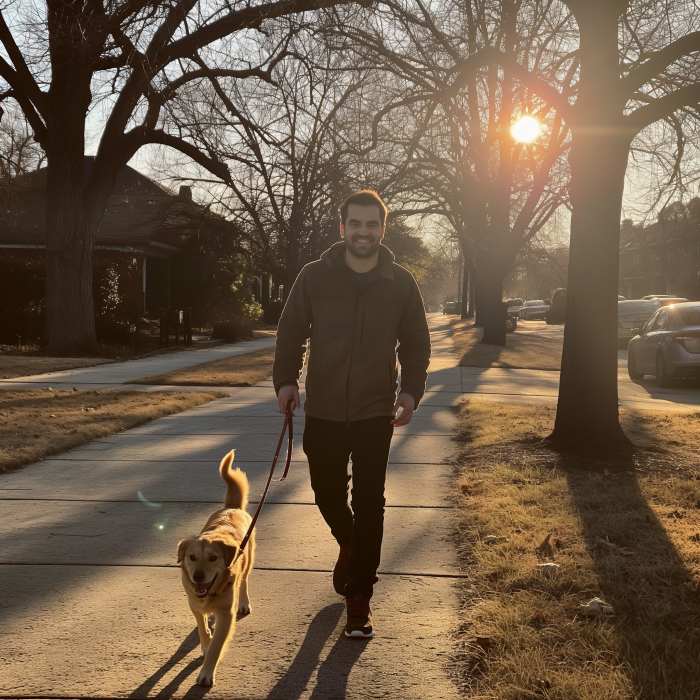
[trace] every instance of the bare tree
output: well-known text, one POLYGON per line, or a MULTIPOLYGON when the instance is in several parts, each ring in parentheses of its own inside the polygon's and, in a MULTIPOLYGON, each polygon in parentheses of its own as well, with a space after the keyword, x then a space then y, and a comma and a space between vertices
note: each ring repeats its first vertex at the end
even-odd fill
POLYGON ((304 27, 278 23, 276 29, 261 43, 273 45, 261 50, 273 50, 276 39, 285 40, 285 57, 274 65, 268 82, 241 83, 231 79, 212 77, 209 83, 189 92, 172 105, 172 117, 188 140, 227 165, 232 176, 223 187, 207 178, 189 178, 196 184, 207 187, 207 195, 243 231, 250 251, 260 269, 273 275, 283 283, 285 298, 303 265, 315 259, 338 237, 338 209, 352 182, 347 170, 348 106, 363 83, 363 72, 339 70, 344 58, 309 35, 304 27))
POLYGON ((555 88, 548 78, 500 51, 475 52, 465 63, 465 75, 485 63, 497 64, 514 73, 516 78, 556 109, 573 133, 570 153, 572 218, 565 336, 557 417, 551 442, 565 444, 585 442, 587 446, 629 445, 618 419, 616 334, 620 223, 625 177, 631 146, 638 134, 661 120, 671 120, 681 138, 684 121, 697 119, 700 96, 699 68, 700 32, 696 31, 700 10, 692 0, 562 0, 575 16, 578 28, 578 42, 574 54, 581 67, 575 102, 555 88))
POLYGON ((365 16, 354 22, 339 21, 334 31, 349 39, 359 56, 394 77, 394 92, 375 116, 372 147, 381 140, 391 144, 395 152, 396 170, 385 187, 407 212, 440 213, 448 218, 460 242, 464 258, 475 272, 478 324, 484 326, 483 342, 504 345, 506 323, 502 303, 503 281, 514 264, 519 250, 536 235, 568 197, 568 171, 563 157, 569 145, 568 128, 549 104, 520 85, 511 71, 488 64, 461 79, 461 66, 471 53, 491 50, 511 56, 516 64, 519 60, 552 77, 562 91, 570 91, 578 73, 575 61, 560 70, 567 52, 565 37, 573 29, 567 11, 553 12, 550 3, 482 0, 426 6, 419 2, 389 0, 371 22, 365 16), (546 133, 532 145, 515 142, 510 126, 525 112, 542 120, 546 133))
POLYGON ((96 0, 89 2, 48 0, 45 9, 27 1, 0 12, 0 101, 12 99, 20 106, 47 158, 47 275, 48 349, 59 352, 91 351, 95 345, 92 292, 92 254, 95 237, 119 171, 145 144, 157 143, 178 150, 225 182, 232 181, 227 166, 186 140, 168 121, 165 106, 191 82, 221 77, 269 79, 269 70, 277 55, 266 56, 261 62, 252 62, 247 54, 247 37, 269 19, 333 5, 345 0, 282 0, 252 6, 245 2, 199 2, 195 0, 96 0), (106 116, 93 167, 88 174, 83 169, 87 117, 100 109, 106 116), (232 54, 240 58, 236 68, 219 68, 221 57, 232 54))

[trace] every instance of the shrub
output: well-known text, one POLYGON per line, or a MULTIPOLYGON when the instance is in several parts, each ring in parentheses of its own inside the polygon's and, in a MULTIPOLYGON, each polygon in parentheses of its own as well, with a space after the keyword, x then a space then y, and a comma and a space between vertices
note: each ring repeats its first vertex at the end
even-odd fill
POLYGON ((277 325, 284 307, 284 301, 276 300, 270 303, 268 307, 264 311, 264 320, 266 324, 273 325, 277 325))
POLYGON ((238 332, 235 323, 217 323, 213 325, 212 339, 222 339, 229 343, 235 343, 238 338, 238 332))

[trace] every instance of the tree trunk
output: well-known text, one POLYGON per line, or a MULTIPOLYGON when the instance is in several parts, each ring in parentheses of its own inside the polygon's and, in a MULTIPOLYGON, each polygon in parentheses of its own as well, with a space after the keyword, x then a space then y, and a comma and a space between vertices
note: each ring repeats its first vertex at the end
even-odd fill
POLYGON ((46 148, 47 160, 47 251, 46 298, 48 338, 47 351, 61 354, 82 354, 97 350, 94 319, 92 256, 96 230, 91 229, 84 196, 84 144, 85 118, 90 102, 89 80, 82 79, 77 65, 61 58, 67 47, 53 48, 56 63, 48 98, 52 119, 49 124, 46 148))
POLYGON ((475 293, 474 272, 474 268, 470 266, 469 273, 469 302, 467 314, 466 318, 474 318, 475 314, 475 293))
POLYGON ((587 447, 607 449, 611 443, 630 445, 619 424, 617 382, 617 309, 620 219, 625 175, 631 137, 625 130, 622 102, 618 94, 619 72, 617 17, 606 0, 597 0, 581 4, 577 13, 581 36, 581 79, 575 121, 572 125, 572 148, 570 153, 572 218, 564 342, 558 405, 555 427, 549 441, 568 445, 584 443, 587 447))
POLYGON ((463 274, 461 300, 461 318, 464 319, 470 318, 469 312, 472 304, 472 297, 470 292, 472 273, 471 267, 465 264, 463 274))
POLYGON ((474 268, 474 308, 475 318, 474 327, 484 327, 483 319, 484 317, 482 300, 483 296, 483 290, 484 276, 483 271, 475 261, 474 268))
POLYGON ((504 277, 495 270, 487 267, 482 271, 485 272, 479 302, 479 309, 484 330, 481 343, 501 346, 506 346, 506 316, 504 303, 502 302, 504 277))

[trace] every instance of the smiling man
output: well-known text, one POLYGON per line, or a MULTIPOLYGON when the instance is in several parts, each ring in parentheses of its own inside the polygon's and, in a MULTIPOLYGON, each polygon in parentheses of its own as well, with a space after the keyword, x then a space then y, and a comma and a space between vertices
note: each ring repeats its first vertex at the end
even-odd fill
POLYGON ((348 619, 345 631, 347 637, 373 637, 370 603, 380 560, 383 533, 385 477, 393 428, 408 425, 425 390, 430 353, 430 337, 421 295, 412 274, 394 262, 394 256, 382 243, 388 210, 376 192, 364 190, 349 197, 340 208, 342 240, 302 269, 291 291, 278 326, 273 378, 282 413, 291 399, 295 408, 301 408, 298 385, 307 338, 311 340, 306 385, 304 450, 307 455, 316 504, 341 549, 332 575, 335 591, 346 597, 348 619), (352 459, 352 496, 348 505, 349 463, 352 459), (398 397, 398 360, 401 370, 398 397))

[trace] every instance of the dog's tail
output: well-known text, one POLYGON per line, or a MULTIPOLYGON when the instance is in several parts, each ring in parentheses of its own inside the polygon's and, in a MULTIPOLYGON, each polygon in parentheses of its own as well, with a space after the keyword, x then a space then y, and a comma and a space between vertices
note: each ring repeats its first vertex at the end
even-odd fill
POLYGON ((246 474, 238 468, 232 469, 235 451, 231 450, 223 459, 220 465, 220 474, 227 486, 226 494, 224 504, 225 508, 237 508, 246 511, 248 502, 249 485, 246 474))

